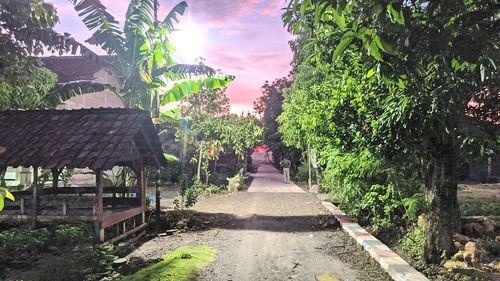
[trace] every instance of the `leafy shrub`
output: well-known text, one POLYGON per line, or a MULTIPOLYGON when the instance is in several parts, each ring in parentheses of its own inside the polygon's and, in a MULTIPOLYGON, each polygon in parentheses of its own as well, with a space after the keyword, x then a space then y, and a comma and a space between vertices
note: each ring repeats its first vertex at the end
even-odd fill
POLYGON ((43 228, 32 230, 27 226, 25 225, 0 232, 0 264, 10 267, 19 268, 32 264, 36 259, 37 255, 45 251, 50 243, 51 235, 47 229, 43 228))
POLYGON ((336 149, 327 149, 321 152, 320 159, 325 167, 322 179, 322 188, 332 194, 334 201, 339 202, 341 208, 349 214, 358 218, 361 223, 370 223, 377 227, 390 227, 397 223, 403 223, 403 218, 412 219, 417 217, 420 210, 416 205, 419 197, 412 197, 418 190, 418 185, 411 175, 402 168, 393 166, 389 163, 376 157, 368 151, 362 151, 358 153, 342 153, 336 149))
POLYGON ((79 239, 83 238, 84 236, 84 231, 81 226, 77 226, 66 224, 61 224, 56 227, 54 236, 55 240, 59 242, 61 244, 70 244, 79 239))
POLYGON ((66 224, 61 224, 32 230, 26 225, 11 228, 0 232, 0 259, 1 269, 10 268, 22 269, 30 267, 38 267, 32 272, 29 270, 24 270, 20 279, 31 280, 49 280, 53 281, 66 280, 100 280, 108 267, 108 264, 104 258, 104 254, 95 243, 93 237, 93 232, 91 226, 78 226, 66 224))
POLYGON ((403 198, 402 201, 405 209, 405 213, 404 217, 409 220, 412 221, 416 221, 419 215, 425 212, 425 208, 426 204, 425 205, 424 195, 421 193, 417 193, 413 195, 414 196, 403 198))
POLYGON ((180 210, 194 206, 197 201, 199 194, 203 192, 203 184, 199 181, 195 181, 191 186, 186 176, 182 176, 180 184, 181 184, 181 190, 178 192, 181 196, 181 201, 175 199, 174 201, 175 209, 180 210))
POLYGON ((229 192, 234 192, 239 190, 242 186, 246 178, 244 175, 243 169, 240 169, 238 173, 234 176, 229 178, 227 178, 228 183, 226 187, 229 192))
POLYGON ((413 227, 399 239, 399 240, 395 248, 403 257, 409 260, 422 260, 424 252, 425 237, 424 233, 421 229, 417 227, 413 227))
POLYGON ((460 201, 461 216, 500 216, 500 205, 497 198, 462 198, 460 201))
POLYGON ((215 194, 221 192, 221 187, 213 184, 209 184, 205 189, 205 192, 209 194, 215 194))
MULTIPOLYGON (((294 176, 294 178, 296 181, 303 182, 307 182, 309 177, 309 171, 308 167, 307 162, 303 164, 302 163, 299 167, 298 165, 297 171, 294 176)), ((311 167, 311 179, 313 183, 316 183, 317 182, 315 170, 311 167)))
POLYGON ((61 247, 57 253, 44 260, 40 265, 41 271, 37 273, 36 279, 39 280, 61 281, 70 280, 83 280, 87 281, 100 280, 110 267, 104 256, 104 252, 101 251, 97 245, 88 243, 80 243, 73 241, 76 245, 65 247, 61 247))

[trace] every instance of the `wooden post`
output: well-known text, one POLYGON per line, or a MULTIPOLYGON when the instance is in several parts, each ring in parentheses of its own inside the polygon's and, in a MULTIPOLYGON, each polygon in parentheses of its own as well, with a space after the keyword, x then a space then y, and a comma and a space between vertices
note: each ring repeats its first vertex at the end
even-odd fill
POLYGON ((144 177, 144 169, 143 160, 141 156, 139 167, 139 171, 138 178, 139 196, 141 207, 143 208, 142 217, 142 223, 145 223, 145 206, 146 198, 145 194, 144 177))
MULTIPOLYGON (((204 145, 204 141, 200 141, 199 144, 199 156, 198 160, 197 173, 196 179, 199 183, 201 180, 201 165, 203 150, 204 145)), ((239 161, 239 157, 238 160, 239 161)), ((237 163, 239 164, 239 162, 237 163)))
POLYGON ((21 203, 21 215, 24 215, 25 213, 25 203, 24 198, 21 198, 20 205, 21 203))
POLYGON ((100 241, 104 242, 105 237, 104 236, 104 228, 102 227, 103 213, 103 175, 101 170, 100 169, 95 171, 96 175, 96 199, 95 203, 96 215, 97 218, 95 222, 95 228, 96 234, 100 241))
POLYGON ((311 190, 312 186, 312 180, 311 163, 311 151, 309 143, 308 145, 308 149, 307 153, 308 159, 308 185, 309 191, 311 190))
POLYGON ((59 181, 59 177, 62 171, 62 169, 51 169, 52 175, 52 180, 53 184, 52 187, 57 189, 59 181))
POLYGON ((155 194, 155 205, 156 223, 157 221, 156 226, 159 227, 160 220, 161 204, 161 197, 159 188, 159 184, 160 172, 159 168, 157 169, 156 169, 155 188, 156 193, 155 194))
POLYGON ((33 175, 33 189, 32 208, 32 228, 36 228, 37 213, 38 205, 38 190, 37 192, 38 186, 38 167, 33 167, 34 172, 33 175))
POLYGON ((67 201, 68 200, 64 199, 63 200, 62 206, 63 216, 66 216, 67 214, 67 201))

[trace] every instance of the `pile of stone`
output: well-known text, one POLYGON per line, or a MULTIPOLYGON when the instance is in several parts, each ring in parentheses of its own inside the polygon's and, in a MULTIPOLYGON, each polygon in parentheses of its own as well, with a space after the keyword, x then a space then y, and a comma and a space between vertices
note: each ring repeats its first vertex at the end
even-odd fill
POLYGON ((455 233, 453 237, 456 252, 452 259, 445 262, 444 267, 451 271, 474 275, 489 278, 491 274, 497 277, 500 272, 500 258, 497 253, 488 252, 485 246, 487 242, 497 248, 500 248, 500 235, 498 225, 494 219, 482 217, 469 217, 462 219, 462 233, 455 233))

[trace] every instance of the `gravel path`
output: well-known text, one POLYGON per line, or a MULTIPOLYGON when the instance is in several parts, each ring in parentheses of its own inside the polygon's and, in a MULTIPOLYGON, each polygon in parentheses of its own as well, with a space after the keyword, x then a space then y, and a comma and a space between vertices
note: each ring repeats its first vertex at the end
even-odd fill
MULTIPOLYGON (((159 237, 147 242, 132 254, 148 257, 157 257, 180 246, 205 244, 215 247, 218 252, 216 260, 201 272, 198 280, 208 281, 227 280, 241 281, 276 280, 352 280, 373 281, 390 279, 378 266, 372 262, 367 254, 356 247, 351 238, 335 225, 334 221, 315 194, 305 193, 298 187, 302 193, 290 191, 289 187, 297 187, 294 185, 285 185, 288 187, 275 190, 284 192, 238 192, 230 194, 223 194, 200 198, 194 209, 211 222, 211 229, 205 231, 184 233, 166 237, 159 237)), ((250 188, 258 188, 259 181, 270 182, 274 176, 282 176, 276 172, 261 173, 261 168, 250 188)))

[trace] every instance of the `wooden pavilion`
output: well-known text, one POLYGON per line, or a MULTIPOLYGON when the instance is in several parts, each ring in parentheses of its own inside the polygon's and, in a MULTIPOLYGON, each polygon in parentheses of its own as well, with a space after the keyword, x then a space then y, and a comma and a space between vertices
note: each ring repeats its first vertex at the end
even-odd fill
POLYGON ((6 111, 0 112, 0 146, 5 150, 0 156, 0 172, 8 167, 34 167, 33 183, 30 189, 13 193, 16 199, 13 203, 6 199, 5 209, 0 213, 0 219, 37 222, 44 221, 62 220, 71 222, 88 221, 95 222, 96 233, 101 241, 105 241, 105 231, 112 229, 116 240, 145 227, 145 213, 146 203, 144 166, 165 166, 166 162, 156 130, 147 111, 118 108, 98 108, 100 109, 6 111), (94 171, 96 176, 95 186, 83 187, 59 187, 59 175, 64 168, 88 168, 94 171), (104 187, 103 172, 117 166, 128 167, 135 173, 137 180, 133 186, 122 186, 104 187), (52 171, 52 188, 45 188, 38 185, 39 168, 52 171))

